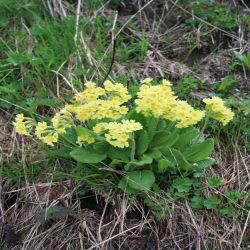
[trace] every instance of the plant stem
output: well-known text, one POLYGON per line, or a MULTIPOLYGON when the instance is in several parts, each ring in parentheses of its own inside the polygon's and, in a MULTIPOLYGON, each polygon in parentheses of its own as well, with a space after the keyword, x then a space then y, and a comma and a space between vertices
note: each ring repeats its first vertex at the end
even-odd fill
POLYGON ((132 143, 131 156, 131 161, 134 161, 135 159, 135 148, 136 148, 134 135, 133 133, 132 143))
POLYGON ((200 133, 202 136, 208 124, 209 118, 210 117, 206 117, 205 120, 204 124, 200 132, 200 133))

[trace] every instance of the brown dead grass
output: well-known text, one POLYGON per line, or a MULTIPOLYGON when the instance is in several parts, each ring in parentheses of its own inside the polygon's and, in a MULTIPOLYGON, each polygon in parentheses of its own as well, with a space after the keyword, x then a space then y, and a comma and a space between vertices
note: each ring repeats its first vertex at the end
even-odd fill
MULTIPOLYGON (((81 201, 75 197, 82 184, 68 180, 60 182, 53 182, 53 175, 46 175, 35 183, 13 183, 5 179, 0 180, 0 208, 1 213, 0 222, 0 249, 2 244, 9 245, 9 249, 27 250, 78 249, 138 249, 226 249, 248 249, 250 246, 244 237, 250 235, 249 221, 249 214, 240 207, 233 219, 222 218, 215 211, 201 210, 193 210, 187 201, 181 201, 167 205, 169 210, 165 218, 159 221, 138 202, 136 203, 137 211, 131 211, 127 198, 123 196, 112 198, 107 194, 102 194, 105 198, 107 204, 111 204, 111 209, 104 205, 102 212, 89 209, 81 208, 81 201), (50 208, 58 205, 72 209, 72 213, 58 220, 51 220, 45 223, 38 220, 39 211, 46 211, 50 208)), ((162 22, 169 34, 176 34, 176 39, 173 45, 165 46, 157 42, 154 26, 146 14, 149 13, 158 16, 150 6, 146 12, 141 14, 141 22, 148 24, 151 39, 150 46, 145 62, 136 63, 134 75, 138 78, 145 76, 160 78, 167 74, 173 79, 179 79, 186 75, 193 75, 207 84, 212 84, 228 74, 228 68, 226 64, 232 63, 232 58, 224 51, 205 54, 199 59, 200 67, 192 70, 192 64, 183 61, 182 55, 187 52, 186 41, 193 36, 202 43, 207 44, 209 40, 201 41, 197 30, 187 34, 179 25, 171 27, 165 25, 178 8, 169 1, 164 5, 166 17, 163 17, 162 22), (176 59, 170 54, 175 52, 176 59), (175 51, 170 49, 174 45, 175 51)), ((218 190, 211 190, 204 179, 204 196, 209 197, 215 193, 223 197, 224 192, 230 190, 249 191, 250 181, 249 169, 250 157, 237 143, 230 151, 218 142, 215 154, 217 164, 208 171, 207 175, 221 177, 225 180, 225 184, 218 190)), ((4 157, 12 157, 18 152, 19 160, 27 160, 27 152, 21 149, 24 142, 19 142, 12 131, 11 124, 12 116, 4 111, 0 111, 0 144, 4 157)), ((51 1, 48 7, 52 16, 59 19, 63 19, 67 13, 73 12, 77 5, 61 4, 61 1, 51 1)), ((124 65, 118 64, 114 70, 130 74, 124 65)), ((133 14, 142 6, 136 1, 131 1, 130 6, 136 3, 133 14)), ((236 45, 240 45, 240 37, 237 41, 237 34, 232 34, 236 45)), ((131 30, 131 34, 140 39, 140 32, 131 30)), ((127 12, 122 18, 129 16, 127 12)), ((4 164, 3 157, 0 164, 4 164)), ((88 57, 91 58, 91 50, 88 57)), ((242 78, 242 72, 238 76, 242 78)))

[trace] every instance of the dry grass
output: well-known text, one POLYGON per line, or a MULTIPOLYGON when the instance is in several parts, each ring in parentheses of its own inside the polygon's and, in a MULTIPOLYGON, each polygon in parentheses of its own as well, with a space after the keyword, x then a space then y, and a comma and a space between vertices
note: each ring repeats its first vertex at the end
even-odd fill
MULTIPOLYGON (((38 250, 47 249, 157 249, 247 249, 243 237, 250 234, 249 217, 240 205, 233 219, 227 219, 220 216, 214 211, 202 210, 193 210, 186 200, 168 204, 168 212, 165 218, 159 221, 137 201, 136 210, 132 210, 126 197, 121 196, 113 198, 108 194, 102 194, 106 201, 101 210, 82 208, 81 200, 76 199, 77 192, 82 187, 80 183, 69 181, 53 182, 53 174, 35 183, 27 183, 14 184, 6 179, 2 179, 1 201, 2 239, 9 244, 10 249, 31 249, 38 250), (38 218, 42 210, 46 216, 46 211, 55 206, 61 206, 70 208, 70 212, 60 218, 44 221, 38 218)), ((222 144, 218 144, 215 156, 217 164, 206 175, 222 177, 226 183, 218 190, 210 189, 204 179, 204 195, 209 198, 215 192, 222 197, 224 192, 228 190, 234 190, 245 191, 249 190, 250 178, 248 167, 250 161, 250 157, 236 145, 234 145, 234 154, 230 155, 222 144)), ((4 123, 4 130, 8 123, 4 123)), ((26 154, 25 150, 21 153, 26 154)))
MULTIPOLYGON (((35 183, 31 183, 26 179, 25 183, 14 184, 6 179, 0 179, 0 206, 1 218, 0 233, 2 237, 0 241, 0 250, 3 240, 9 245, 9 249, 36 250, 69 249, 136 249, 226 249, 249 249, 244 237, 250 235, 250 212, 244 211, 240 205, 233 219, 227 219, 220 217, 215 211, 201 210, 197 211, 192 209, 186 200, 168 204, 169 211, 165 218, 159 221, 138 201, 136 205, 136 211, 131 210, 128 200, 123 196, 111 198, 109 194, 102 194, 106 201, 101 212, 81 207, 81 200, 76 199, 77 191, 81 188, 81 184, 71 181, 53 182, 53 174, 46 174, 35 183), (59 219, 42 222, 37 218, 40 211, 46 211, 53 206, 60 206, 69 207, 72 211, 59 219)), ((157 18, 153 5, 148 6, 146 10, 142 12, 143 5, 138 1, 137 11, 134 15, 126 17, 125 23, 129 23, 135 15, 140 17, 140 22, 147 24, 150 41, 150 48, 144 62, 136 64, 133 74, 137 76, 153 76, 161 78, 167 73, 173 79, 178 79, 186 75, 192 75, 206 83, 212 84, 228 73, 224 63, 233 61, 225 50, 218 55, 216 51, 205 55, 200 59, 201 67, 193 70, 190 64, 180 59, 182 54, 189 49, 185 45, 187 40, 195 36, 198 42, 205 43, 215 38, 210 33, 207 41, 200 41, 199 30, 188 33, 180 26, 175 24, 169 28, 166 24, 176 10, 183 7, 166 0, 164 15, 160 20, 161 25, 166 26, 166 33, 175 34, 177 38, 173 44, 161 44, 161 40, 154 23, 152 19, 157 18), (175 46, 176 58, 171 58, 170 51, 170 46, 175 46), (149 20, 148 13, 154 17, 149 20)), ((218 190, 211 190, 204 179, 204 196, 209 197, 215 192, 222 197, 226 190, 250 191, 250 172, 249 168, 250 158, 246 151, 236 144, 229 151, 223 144, 218 141, 215 156, 217 164, 206 174, 224 178, 225 184, 218 190)), ((11 127, 11 115, 1 110, 0 117, 0 146, 2 154, 1 165, 10 157, 15 157, 24 163, 31 158, 23 147, 33 142, 18 141, 11 127)), ((78 5, 70 5, 61 1, 44 1, 53 17, 61 19, 78 8, 79 16, 82 2, 78 1, 78 5)), ((241 31, 237 34, 218 29, 220 33, 230 37, 235 40, 235 47, 239 47, 244 51, 246 42, 242 37, 241 31)), ((101 62, 95 62, 92 55, 94 48, 87 48, 83 46, 88 52, 88 59, 92 65, 96 65, 97 73, 101 66, 101 62)), ((117 63, 114 67, 114 74, 121 71, 129 75, 131 74, 125 66, 117 63)), ((140 32, 130 29, 125 30, 125 25, 119 32, 129 32, 139 40, 141 36, 140 32)), ((246 80, 243 75, 239 75, 245 85, 246 80)), ((103 8, 98 11, 105 15, 103 8)), ((154 5, 158 1, 151 1, 154 5)))

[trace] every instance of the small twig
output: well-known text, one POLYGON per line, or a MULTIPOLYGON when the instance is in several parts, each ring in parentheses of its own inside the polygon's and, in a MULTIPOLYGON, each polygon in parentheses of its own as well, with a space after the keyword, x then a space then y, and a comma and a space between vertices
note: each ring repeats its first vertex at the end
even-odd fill
POLYGON ((250 218, 250 210, 249 210, 246 220, 242 233, 240 239, 237 249, 238 250, 242 249, 241 248, 241 244, 246 230, 249 225, 248 223, 250 218))
POLYGON ((0 211, 1 215, 0 218, 2 222, 2 226, 4 223, 4 209, 2 199, 2 174, 3 162, 3 158, 2 160, 3 156, 2 149, 0 146, 0 211))
POLYGON ((103 86, 103 84, 108 77, 112 69, 114 62, 116 50, 116 40, 117 36, 115 36, 115 27, 117 20, 118 14, 116 11, 116 13, 113 24, 111 31, 112 33, 112 42, 111 40, 112 48, 112 55, 110 65, 108 70, 103 80, 102 84, 103 86))
POLYGON ((78 0, 76 14, 76 21, 75 30, 74 41, 76 48, 77 55, 83 69, 84 71, 84 68, 81 57, 79 50, 77 41, 78 39, 79 23, 80 14, 81 4, 81 0, 78 0))
POLYGON ((151 0, 143 6, 133 15, 128 19, 116 34, 115 37, 119 37, 118 36, 124 29, 128 24, 130 22, 134 19, 137 15, 138 14, 148 6, 154 1, 156 0, 151 0))
POLYGON ((95 249, 97 248, 95 247, 97 247, 104 244, 105 243, 110 241, 115 238, 128 232, 132 230, 142 226, 143 225, 147 223, 145 221, 144 223, 138 224, 130 228, 128 228, 128 229, 113 236, 93 246, 89 248, 88 249, 88 250, 95 249))
POLYGON ((76 44, 78 36, 79 24, 80 10, 81 4, 81 0, 78 0, 76 14, 76 22, 75 31, 74 40, 76 44))
POLYGON ((102 228, 102 224, 107 208, 108 203, 111 193, 112 190, 110 190, 109 194, 108 192, 108 197, 104 207, 103 211, 99 225, 98 230, 98 239, 100 243, 102 240, 101 230, 102 228))
POLYGON ((67 79, 65 76, 60 73, 56 71, 53 70, 51 71, 61 76, 68 86, 76 93, 78 93, 78 92, 74 87, 67 79))
MULTIPOLYGON (((185 8, 178 4, 176 4, 176 7, 180 9, 184 12, 192 16, 196 19, 209 26, 215 28, 215 29, 220 31, 224 33, 226 35, 238 41, 241 40, 238 37, 225 30, 214 25, 197 16, 193 14, 189 11, 185 9, 185 8)), ((242 43, 243 42, 246 44, 250 44, 250 42, 244 39, 242 39, 242 43)), ((169 0, 174 4, 176 3, 172 0, 169 0)))
POLYGON ((60 97, 60 91, 59 84, 59 80, 58 73, 67 61, 64 61, 60 66, 57 71, 56 80, 57 78, 57 92, 56 90, 57 94, 57 97, 60 97))

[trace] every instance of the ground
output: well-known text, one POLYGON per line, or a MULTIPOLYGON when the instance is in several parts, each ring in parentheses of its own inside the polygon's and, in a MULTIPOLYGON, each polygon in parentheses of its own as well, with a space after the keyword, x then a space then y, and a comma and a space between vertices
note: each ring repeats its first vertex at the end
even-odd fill
POLYGON ((72 95, 72 87, 80 89, 83 81, 92 80, 102 83, 106 78, 124 83, 131 87, 138 85, 143 77, 152 77, 156 79, 168 78, 173 82, 175 91, 191 102, 215 94, 225 98, 236 113, 233 123, 224 128, 213 125, 204 133, 215 138, 216 144, 214 155, 216 163, 203 178, 202 194, 206 197, 219 196, 223 202, 227 202, 226 192, 231 191, 242 193, 249 193, 250 177, 249 137, 250 91, 250 13, 248 1, 240 1, 235 8, 226 1, 128 1, 115 0, 111 1, 29 1, 23 0, 16 4, 14 0, 3 0, 0 4, 0 161, 1 166, 0 183, 0 249, 183 249, 248 249, 250 245, 250 206, 245 199, 235 202, 234 213, 224 217, 215 209, 196 209, 191 206, 190 200, 184 199, 167 203, 165 217, 159 218, 137 198, 132 205, 130 199, 121 193, 114 196, 112 191, 91 189, 84 183, 75 178, 70 170, 70 162, 58 159, 37 141, 16 135, 12 124, 15 113, 26 112, 31 115, 45 116, 54 113, 59 106, 72 95), (206 177, 211 176, 223 178, 224 184, 215 188, 210 186, 206 177))

